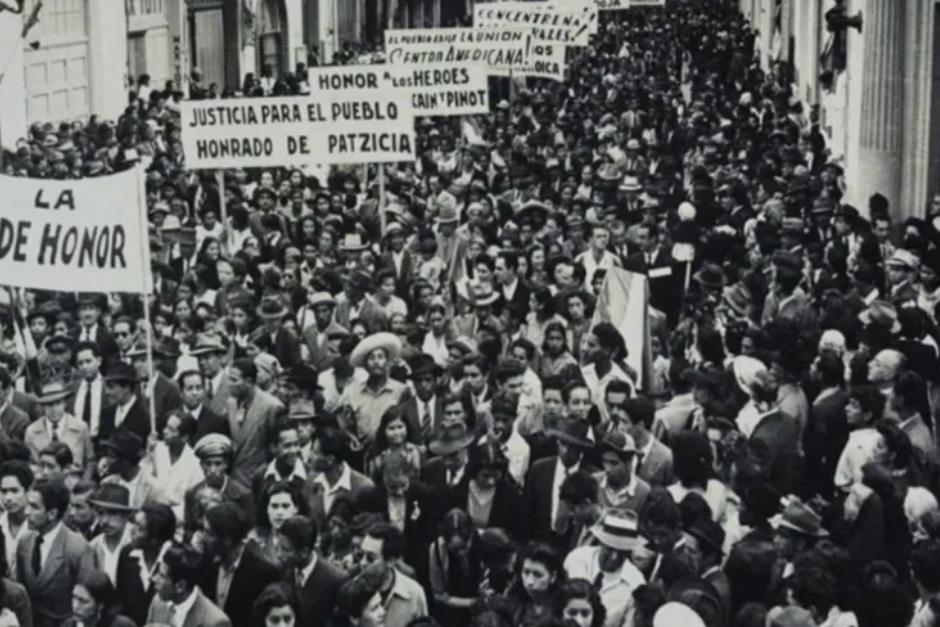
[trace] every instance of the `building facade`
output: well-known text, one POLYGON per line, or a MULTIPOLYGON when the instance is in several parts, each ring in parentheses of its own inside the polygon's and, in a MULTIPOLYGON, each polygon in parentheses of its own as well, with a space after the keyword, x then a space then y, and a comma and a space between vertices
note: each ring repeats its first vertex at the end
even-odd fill
POLYGON ((847 29, 846 66, 828 89, 820 81, 820 58, 830 37, 824 13, 834 6, 834 0, 740 0, 740 9, 759 33, 758 42, 762 66, 769 70, 775 62, 789 63, 795 95, 808 107, 819 105, 821 125, 833 158, 840 159, 846 174, 847 202, 866 212, 870 195, 879 192, 888 198, 893 215, 900 219, 925 216, 932 198, 940 193, 940 19, 936 0, 844 0, 848 15, 862 14, 862 30, 847 29))

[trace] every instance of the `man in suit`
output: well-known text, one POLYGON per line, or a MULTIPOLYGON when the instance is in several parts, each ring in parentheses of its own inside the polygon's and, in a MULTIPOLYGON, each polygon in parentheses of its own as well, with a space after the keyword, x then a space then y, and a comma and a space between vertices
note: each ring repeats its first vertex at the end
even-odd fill
POLYGON ((590 466, 584 459, 585 453, 595 446, 588 438, 589 427, 587 422, 570 418, 559 422, 556 429, 547 430, 547 435, 555 437, 559 455, 538 460, 532 464, 529 470, 523 501, 525 509, 529 514, 530 537, 559 547, 567 546, 567 537, 570 532, 567 513, 560 498, 560 488, 566 477, 580 470, 592 474, 598 471, 590 466))
POLYGON ((72 615, 72 590, 76 583, 90 574, 95 567, 93 552, 84 537, 66 527, 63 523, 69 504, 69 491, 61 481, 41 479, 33 483, 27 495, 27 516, 31 531, 18 542, 15 568, 17 581, 25 587, 32 603, 34 627, 58 627, 72 615))
POLYGON ((181 373, 178 378, 182 394, 183 406, 180 410, 191 416, 196 421, 197 427, 194 439, 190 444, 194 446, 197 441, 209 433, 217 433, 229 436, 230 434, 227 418, 213 411, 206 402, 205 385, 203 374, 195 370, 189 370, 181 373))
POLYGON ((283 319, 290 312, 278 298, 265 298, 257 310, 257 314, 263 321, 263 325, 252 336, 253 342, 263 351, 275 357, 283 368, 288 369, 300 363, 301 359, 300 343, 297 337, 282 326, 283 319))
POLYGON ((273 440, 272 446, 274 458, 270 463, 257 469, 252 478, 251 488, 256 500, 256 505, 260 506, 267 488, 274 483, 284 482, 289 484, 301 494, 308 493, 307 469, 300 457, 300 440, 297 425, 293 420, 281 420, 272 428, 273 440))
POLYGON ((232 451, 232 440, 226 435, 211 433, 199 439, 194 448, 194 452, 200 460, 200 464, 206 478, 188 490, 184 498, 185 527, 187 531, 196 531, 202 511, 201 495, 205 490, 217 491, 222 501, 234 502, 252 518, 254 514, 254 496, 249 488, 231 477, 230 470, 232 451))
POLYGON ((25 412, 14 405, 12 398, 14 390, 14 382, 9 372, 4 368, 0 368, 0 428, 6 437, 17 440, 23 440, 27 428, 30 422, 30 418, 25 412))
POLYGON ((415 394, 408 396, 400 405, 408 423, 415 442, 423 445, 428 443, 440 426, 444 416, 444 396, 440 392, 438 384, 443 371, 431 355, 421 353, 413 358, 410 362, 411 377, 415 394))
MULTIPOLYGON (((159 367, 154 370, 153 377, 150 376, 146 345, 139 345, 128 353, 137 374, 140 384, 139 396, 141 405, 149 412, 153 409, 157 433, 162 431, 168 415, 183 405, 182 396, 178 385, 161 371, 159 367)), ((169 361, 175 362, 179 354, 174 355, 172 347, 161 344, 152 348, 154 360, 169 361)))
POLYGON ((368 292, 372 285, 372 277, 363 271, 358 270, 351 273, 347 279, 344 288, 344 294, 337 304, 334 315, 335 321, 341 326, 348 329, 352 320, 361 319, 370 333, 376 333, 386 329, 388 321, 388 316, 385 310, 369 296, 368 292))
POLYGON ((317 525, 322 526, 325 522, 332 506, 337 497, 344 495, 354 496, 363 490, 374 486, 371 479, 351 468, 345 460, 349 454, 349 441, 346 433, 334 426, 324 426, 318 430, 312 446, 311 465, 315 473, 311 483, 313 493, 311 501, 311 517, 317 525))
POLYGON ((502 307, 509 309, 515 319, 524 319, 529 310, 529 301, 530 291, 518 277, 518 256, 515 251, 503 250, 498 255, 495 262, 495 275, 499 285, 499 292, 502 299, 502 307))
POLYGON ((307 305, 301 311, 313 311, 313 323, 306 323, 302 320, 298 320, 298 324, 302 330, 302 338, 307 350, 308 360, 319 371, 329 368, 336 355, 330 348, 329 337, 331 333, 348 331, 333 320, 333 315, 337 302, 329 292, 317 292, 309 296, 307 305))
POLYGON ((222 336, 215 334, 205 334, 199 338, 195 347, 190 352, 191 356, 196 357, 203 377, 206 390, 207 405, 214 413, 225 416, 227 411, 227 401, 230 395, 227 373, 227 364, 229 347, 227 341, 222 336))
POLYGON ((430 500, 433 504, 430 508, 426 508, 425 519, 428 525, 432 525, 441 519, 447 511, 453 508, 462 508, 466 506, 470 480, 468 448, 473 444, 474 436, 463 421, 445 422, 428 446, 429 451, 434 457, 423 468, 421 478, 423 483, 434 492, 434 498, 430 500))
POLYGON ((257 378, 257 368, 252 360, 245 358, 235 360, 228 372, 229 391, 231 395, 227 403, 227 414, 233 445, 232 476, 244 484, 250 485, 253 474, 267 463, 269 443, 275 422, 284 412, 284 406, 279 400, 270 394, 261 390, 256 384, 257 378))
POLYGON ((101 423, 102 415, 109 405, 109 401, 105 391, 105 383, 101 375, 102 359, 98 345, 91 342, 80 342, 75 348, 75 357, 77 369, 81 377, 75 389, 71 405, 73 415, 87 425, 92 438, 97 437, 101 423))
POLYGON ((303 516, 296 516, 285 521, 278 531, 277 542, 277 553, 281 564, 289 570, 289 580, 293 586, 296 598, 300 599, 299 615, 296 623, 298 627, 326 627, 334 611, 338 590, 349 577, 346 573, 323 559, 316 553, 317 528, 313 521, 303 516))
POLYGON ((106 358, 117 354, 119 350, 114 338, 111 334, 100 322, 101 314, 104 308, 104 297, 96 294, 85 294, 79 300, 79 313, 80 329, 75 339, 79 342, 92 342, 97 344, 100 350, 100 354, 106 358))
POLYGON ((660 486, 665 487, 673 483, 673 458, 672 451, 653 436, 651 431, 655 416, 655 405, 644 396, 628 399, 626 394, 615 395, 610 390, 607 395, 607 400, 611 414, 611 429, 624 431, 632 436, 637 450, 638 459, 636 472, 637 476, 645 481, 652 487, 660 486))
POLYGON ((94 451, 88 428, 82 421, 66 412, 66 401, 72 395, 63 383, 54 381, 43 385, 39 399, 44 411, 44 417, 29 425, 25 430, 24 441, 35 464, 39 462, 40 452, 53 442, 61 442, 68 446, 72 454, 73 461, 90 469, 94 463, 94 451))
POLYGON ((394 273, 397 288, 395 293, 402 298, 407 298, 409 288, 415 278, 416 262, 410 251, 405 249, 405 230, 399 222, 390 222, 386 229, 385 238, 388 251, 379 256, 377 264, 377 270, 390 270, 394 273))
POLYGON ((202 556, 190 547, 172 546, 165 552, 153 577, 153 584, 157 593, 150 606, 146 619, 146 624, 158 624, 185 627, 233 627, 225 612, 207 598, 197 585, 201 572, 202 556))
POLYGON ((124 614, 138 625, 145 625, 149 609, 156 593, 155 579, 163 557, 173 544, 173 539, 176 529, 176 518, 171 507, 163 504, 149 504, 133 514, 133 519, 135 530, 132 543, 123 549, 118 559, 116 581, 115 586, 122 603, 124 614))
POLYGON ((267 585, 280 579, 279 567, 265 559, 246 539, 250 525, 245 512, 232 502, 223 502, 210 507, 204 517, 203 531, 205 535, 206 553, 212 560, 204 571, 199 586, 232 620, 232 627, 252 627, 252 604, 267 585))
POLYGON ((151 423, 148 409, 137 395, 138 385, 138 378, 134 367, 122 362, 118 362, 113 365, 104 379, 108 398, 112 405, 103 411, 98 437, 100 441, 108 438, 118 431, 129 431, 139 436, 142 440, 146 440, 151 430, 151 423))
POLYGON ((472 294, 473 306, 473 311, 458 317, 454 320, 455 329, 458 336, 476 338, 481 327, 486 326, 492 328, 498 333, 502 331, 503 325, 494 313, 494 307, 499 300, 499 296, 493 291, 493 287, 488 284, 482 283, 473 286, 472 294))
POLYGON ((629 257, 624 266, 626 270, 646 275, 649 281, 650 297, 650 305, 664 312, 672 325, 678 320, 682 294, 682 284, 679 279, 680 275, 675 261, 670 251, 660 244, 658 227, 654 224, 643 223, 637 226, 635 236, 640 250, 629 257))
POLYGON ((165 491, 149 469, 142 469, 140 463, 145 454, 144 441, 134 433, 129 431, 118 431, 100 445, 102 459, 98 469, 104 477, 102 483, 116 483, 124 486, 129 490, 131 507, 137 509, 149 503, 169 503, 169 499, 165 491))

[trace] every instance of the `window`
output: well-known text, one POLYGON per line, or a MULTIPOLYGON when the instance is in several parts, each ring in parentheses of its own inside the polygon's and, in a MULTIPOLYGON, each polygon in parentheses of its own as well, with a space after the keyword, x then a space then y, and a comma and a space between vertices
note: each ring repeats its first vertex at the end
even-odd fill
MULTIPOLYGON (((39 12, 39 21, 31 32, 31 37, 47 37, 69 39, 81 38, 87 36, 86 25, 87 16, 86 5, 86 0, 44 0, 43 5, 39 12)), ((39 0, 26 0, 24 14, 30 15, 34 6, 39 0)))

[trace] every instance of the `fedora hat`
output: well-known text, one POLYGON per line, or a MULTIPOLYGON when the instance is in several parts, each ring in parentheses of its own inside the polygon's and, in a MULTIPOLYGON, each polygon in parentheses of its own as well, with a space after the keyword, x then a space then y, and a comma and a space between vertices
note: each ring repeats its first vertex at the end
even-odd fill
POLYGON ((289 421, 298 420, 313 420, 318 417, 313 402, 305 399, 299 399, 291 404, 287 414, 287 418, 289 421))
POLYGON ((626 192, 637 192, 643 189, 637 176, 633 175, 626 175, 623 179, 619 187, 620 190, 626 192))
POLYGON ((592 448, 594 444, 588 437, 588 433, 589 427, 587 423, 579 420, 571 419, 567 419, 560 422, 557 428, 552 428, 545 431, 546 435, 553 437, 566 443, 573 446, 586 449, 592 448))
POLYGON ((611 163, 605 163, 598 169, 597 174, 598 178, 604 181, 612 183, 620 180, 621 176, 617 166, 611 163))
POLYGON ((363 241, 361 233, 346 233, 339 247, 342 252, 361 252, 368 249, 368 244, 363 241))
POLYGON ((822 526, 822 517, 796 496, 789 496, 786 501, 783 512, 773 517, 769 522, 774 529, 786 528, 799 534, 813 538, 819 538, 828 537, 828 533, 822 526))
POLYGON ((433 356, 425 353, 420 353, 413 357, 409 362, 410 370, 410 377, 414 378, 421 375, 430 374, 438 376, 442 373, 442 369, 440 365, 436 363, 433 356))
POLYGON ((171 337, 163 337, 158 340, 157 344, 154 348, 154 355, 157 356, 172 359, 178 358, 181 354, 178 340, 171 337))
POLYGON ((446 206, 442 206, 439 211, 436 221, 439 224, 451 224, 459 222, 459 213, 456 207, 446 206))
POLYGON ((288 312, 288 310, 280 300, 276 298, 265 298, 257 308, 255 313, 261 318, 267 320, 282 319, 288 312))
POLYGON ((740 316, 746 316, 749 309, 753 304, 753 300, 750 291, 743 282, 738 282, 733 285, 724 288, 723 293, 723 302, 740 316))
POLYGON ((51 381, 42 385, 41 391, 38 397, 38 402, 43 405, 56 403, 69 397, 72 394, 62 381, 51 381))
POLYGON ((135 510, 130 505, 130 493, 127 487, 123 485, 115 483, 103 483, 95 492, 89 503, 98 509, 129 513, 135 510))
POLYGON ((350 364, 354 367, 363 367, 368 357, 373 351, 381 349, 385 351, 389 362, 395 362, 400 357, 402 349, 402 343, 399 337, 394 334, 387 332, 380 332, 368 336, 359 342, 350 355, 350 364))
POLYGON ((631 551, 645 544, 645 540, 638 533, 638 518, 635 512, 622 509, 610 509, 604 513, 600 521, 591 528, 591 532, 601 544, 618 551, 631 551))
POLYGON ((223 353, 227 352, 227 348, 223 343, 221 338, 215 334, 204 334, 197 339, 196 346, 190 352, 190 356, 196 356, 215 353, 223 353))
POLYGON ((638 453, 634 439, 628 434, 621 433, 620 431, 612 430, 606 434, 598 446, 601 452, 612 452, 623 458, 628 455, 638 453))
POLYGON ((45 346, 48 351, 57 352, 71 350, 75 343, 74 339, 65 334, 58 334, 46 339, 45 346))
POLYGON ((123 430, 119 430, 101 444, 102 448, 113 451, 119 457, 127 459, 138 460, 142 459, 144 454, 144 443, 142 438, 134 432, 123 430))
POLYGON ((875 300, 864 310, 858 316, 859 320, 865 325, 874 325, 888 327, 891 333, 898 333, 901 329, 896 308, 891 303, 881 300, 875 300))
POLYGON ((550 207, 541 201, 533 200, 529 200, 520 207, 516 213, 516 217, 520 219, 530 218, 540 222, 544 222, 551 211, 550 207))
POLYGON ((334 297, 328 292, 316 292, 310 297, 309 304, 309 308, 315 308, 321 306, 328 306, 335 307, 337 303, 334 297))
POLYGON ((319 388, 318 378, 319 374, 315 368, 305 363, 300 363, 289 369, 285 369, 282 373, 282 378, 286 381, 292 383, 302 389, 310 391, 315 390, 319 388))
POLYGON ((138 382, 138 377, 135 368, 129 364, 122 362, 115 362, 107 372, 103 380, 107 383, 113 382, 134 384, 138 382))
POLYGON ((726 280, 724 272, 720 266, 716 264, 707 263, 699 270, 694 275, 694 280, 701 286, 707 289, 718 290, 724 288, 726 280))
POLYGON ((372 284, 372 276, 364 271, 360 270, 355 270, 348 275, 347 280, 352 286, 364 290, 368 290, 372 284))
POLYGON ((461 421, 452 421, 443 424, 434 438, 429 444, 428 448, 431 453, 435 455, 442 456, 449 455, 468 448, 472 443, 474 439, 473 434, 469 433, 465 424, 461 421))
POLYGON ((709 518, 702 517, 692 525, 687 532, 691 536, 712 550, 720 554, 724 553, 724 545, 725 533, 721 526, 709 518))
POLYGON ((500 298, 489 283, 480 283, 473 286, 473 292, 472 297, 474 306, 491 306, 500 298))

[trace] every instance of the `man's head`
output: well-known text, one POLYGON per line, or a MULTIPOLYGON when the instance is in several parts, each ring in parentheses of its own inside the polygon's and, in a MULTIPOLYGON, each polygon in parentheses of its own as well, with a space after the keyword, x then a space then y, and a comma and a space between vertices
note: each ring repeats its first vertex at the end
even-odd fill
POLYGON ((559 493, 559 499, 565 503, 573 519, 582 524, 588 524, 593 523, 597 508, 598 485, 596 480, 590 473, 580 470, 567 476, 562 482, 559 493))
POLYGON ((170 449, 174 451, 178 451, 182 449, 184 445, 190 442, 195 435, 198 427, 196 421, 191 415, 178 412, 174 412, 168 416, 163 431, 163 440, 170 449))
POLYGON ((252 360, 247 358, 235 359, 228 371, 228 375, 229 389, 232 396, 239 400, 247 399, 254 389, 257 378, 257 368, 252 360))
POLYGON ((846 406, 846 418, 850 428, 858 428, 871 425, 879 420, 882 416, 885 405, 885 397, 877 388, 871 385, 853 386, 849 394, 849 400, 846 406))
POLYGON ((21 514, 25 511, 27 493, 33 482, 33 474, 28 464, 19 460, 9 460, 0 464, 0 504, 5 512, 15 515, 21 514))
POLYGON ((510 285, 517 278, 518 264, 518 257, 516 253, 511 251, 501 251, 497 257, 495 263, 495 274, 498 281, 504 285, 510 285))
POLYGON ((884 349, 876 354, 868 364, 868 378, 870 382, 875 385, 887 384, 893 382, 906 361, 904 355, 898 351, 891 349, 884 349))
POLYGON ((500 360, 496 369, 496 374, 499 390, 518 395, 522 393, 525 372, 526 368, 525 363, 517 359, 511 357, 500 360))
POLYGON ((206 378, 212 379, 221 371, 225 364, 225 354, 224 350, 210 350, 198 353, 197 360, 200 370, 206 378))
POLYGON ((91 500, 91 503, 95 509, 100 529, 106 539, 116 542, 120 541, 123 536, 131 515, 132 510, 129 506, 130 494, 126 486, 115 483, 107 483, 100 486, 91 500))
POLYGON ((88 297, 80 301, 79 308, 79 318, 82 325, 86 327, 90 327, 96 324, 101 314, 101 306, 99 301, 95 298, 88 297))
POLYGON ((203 527, 207 553, 223 559, 241 546, 249 530, 249 524, 246 514, 241 507, 233 502, 225 501, 210 507, 206 512, 203 527))
POLYGON ((134 332, 135 328, 133 320, 125 315, 116 319, 112 325, 112 333, 121 353, 126 353, 134 344, 136 337, 134 332))
POLYGON ((73 454, 69 446, 60 441, 50 443, 40 451, 39 459, 39 463, 37 467, 37 478, 64 480, 65 474, 72 466, 74 462, 73 454))
POLYGON ((200 464, 209 485, 215 488, 222 488, 230 463, 232 447, 232 441, 226 436, 221 434, 213 433, 204 436, 197 442, 194 450, 200 460, 200 464))
POLYGON ((173 510, 169 505, 156 503, 148 503, 139 510, 133 513, 131 520, 131 539, 134 546, 141 549, 156 549, 173 540, 175 534, 177 521, 173 510))
POLYGON ((368 529, 361 543, 362 560, 360 565, 364 568, 374 564, 381 566, 386 572, 393 567, 394 562, 402 558, 404 550, 404 537, 401 531, 389 523, 375 523, 368 529))
POLYGON ((318 534, 316 523, 304 516, 294 516, 285 521, 278 530, 276 545, 277 558, 282 565, 291 569, 302 569, 309 563, 314 554, 318 534))
POLYGON ((193 410, 200 406, 205 400, 205 387, 202 374, 194 370, 189 370, 180 374, 178 378, 183 399, 184 404, 187 409, 193 410))
POLYGON ((200 580, 202 573, 202 555, 191 548, 186 546, 176 545, 170 547, 165 553, 153 577, 153 581, 156 592, 160 599, 166 602, 179 603, 187 598, 200 580))
POLYGON ((563 394, 563 398, 568 416, 576 420, 586 422, 589 420, 590 412, 593 406, 592 397, 590 389, 583 381, 575 381, 568 384, 564 389, 563 394))
POLYGON ((94 380, 99 374, 102 362, 99 348, 96 343, 88 342, 82 342, 76 345, 75 354, 76 365, 79 372, 83 379, 90 382, 94 380))
POLYGON ((601 252, 606 250, 610 243, 610 230, 604 223, 596 223, 591 230, 591 247, 596 252, 601 252))
POLYGON ((628 418, 628 431, 635 441, 644 439, 643 436, 651 430, 655 415, 655 407, 649 399, 643 396, 639 396, 628 401, 625 408, 628 418))
POLYGON ((318 430, 311 449, 311 465, 316 472, 327 472, 343 463, 348 450, 348 445, 345 435, 338 427, 326 426, 318 430))
POLYGON ((588 361, 596 364, 626 358, 626 349, 623 337, 610 322, 602 322, 595 325, 587 337, 585 347, 585 354, 588 361))
POLYGON ((619 431, 613 430, 606 435, 601 443, 601 460, 607 483, 610 488, 617 490, 627 487, 631 482, 633 475, 633 465, 636 455, 636 447, 632 437, 619 431))
POLYGON ((279 470, 283 474, 287 474, 291 472, 300 454, 300 442, 299 435, 296 424, 292 421, 284 421, 277 424, 274 430, 272 446, 273 453, 279 470))
POLYGON ((31 529, 43 534, 48 532, 63 520, 68 510, 70 498, 69 492, 62 480, 38 479, 33 484, 28 491, 26 507, 27 519, 31 529))
MULTIPOLYGON (((71 528, 77 531, 89 530, 96 521, 96 513, 90 501, 98 487, 94 482, 86 479, 79 479, 71 489, 71 494, 66 521, 71 528)), ((0 493, 2 493, 2 484, 0 484, 0 493)))
POLYGON ((58 425, 65 416, 66 406, 66 401, 69 395, 69 391, 63 383, 58 381, 53 381, 43 385, 41 393, 39 397, 39 402, 42 407, 45 416, 53 425, 58 425))

